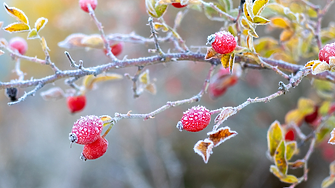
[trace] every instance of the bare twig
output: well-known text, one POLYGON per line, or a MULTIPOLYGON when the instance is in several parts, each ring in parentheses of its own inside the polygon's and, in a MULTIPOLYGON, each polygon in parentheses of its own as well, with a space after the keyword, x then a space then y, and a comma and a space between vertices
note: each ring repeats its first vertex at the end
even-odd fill
POLYGON ((154 26, 152 17, 149 17, 148 20, 150 28, 151 35, 149 36, 152 37, 153 37, 155 42, 156 52, 158 52, 162 57, 164 54, 164 53, 161 49, 159 45, 157 34, 156 30, 155 32, 155 28, 154 26))
POLYGON ((118 60, 111 51, 111 49, 108 41, 104 32, 102 24, 100 23, 95 15, 94 11, 89 3, 87 5, 89 12, 89 13, 93 19, 101 35, 101 37, 104 43, 104 47, 107 51, 107 56, 111 58, 113 62, 118 60))
POLYGON ((28 92, 27 92, 21 97, 16 101, 12 102, 9 102, 8 105, 13 105, 23 101, 29 96, 31 96, 35 95, 36 92, 43 87, 43 83, 39 83, 34 89, 28 92))
POLYGON ((212 65, 209 71, 204 83, 201 91, 196 95, 188 99, 181 100, 172 102, 169 102, 161 107, 149 113, 145 114, 130 114, 132 113, 122 114, 116 113, 114 119, 116 122, 122 119, 143 119, 145 120, 154 118, 154 116, 172 107, 175 107, 180 105, 187 104, 195 102, 198 102, 206 91, 207 91, 209 85, 210 79, 212 76, 215 65, 212 65))

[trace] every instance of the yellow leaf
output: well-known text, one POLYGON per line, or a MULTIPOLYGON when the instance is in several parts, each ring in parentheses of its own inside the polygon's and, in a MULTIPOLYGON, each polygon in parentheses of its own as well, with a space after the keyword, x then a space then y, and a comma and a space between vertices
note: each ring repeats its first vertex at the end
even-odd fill
POLYGON ((293 175, 287 175, 279 180, 283 181, 282 182, 291 184, 296 183, 299 181, 297 177, 293 175))
POLYGON ((257 0, 254 2, 253 9, 253 13, 256 17, 256 15, 260 15, 262 11, 265 7, 265 5, 270 1, 268 0, 257 0))
POLYGON ((39 17, 35 23, 35 27, 38 33, 41 29, 43 29, 46 24, 47 24, 48 20, 47 18, 41 17, 40 18, 39 17))
POLYGON ((326 188, 333 184, 335 180, 335 177, 329 177, 331 176, 327 177, 322 181, 321 187, 323 188, 326 188))
POLYGON ((274 156, 276 150, 280 142, 284 139, 283 135, 283 131, 282 131, 280 123, 278 121, 274 121, 270 126, 268 130, 267 135, 268 147, 270 156, 274 156))
POLYGON ((293 122, 297 125, 300 125, 305 116, 306 115, 302 113, 297 109, 293 109, 295 110, 290 110, 285 116, 285 123, 288 124, 292 122, 293 122))
POLYGON ((254 28, 251 24, 251 22, 250 22, 244 18, 242 18, 241 21, 242 26, 246 29, 248 30, 248 34, 256 38, 258 38, 258 36, 254 28))
POLYGON ((142 83, 146 85, 149 84, 150 80, 149 75, 149 69, 145 69, 147 70, 145 71, 139 75, 139 81, 142 83))
POLYGON ((229 60, 229 71, 232 73, 235 60, 235 54, 233 53, 231 53, 229 60))
POLYGON ((284 29, 286 30, 283 30, 280 36, 280 40, 281 42, 285 42, 291 39, 291 38, 294 34, 294 31, 289 29, 284 29))
POLYGON ((154 26, 156 30, 162 29, 163 32, 165 32, 169 31, 169 29, 166 25, 161 23, 156 22, 155 21, 154 26))
POLYGON ((4 30, 5 30, 10 33, 21 32, 29 31, 30 29, 29 25, 28 25, 24 23, 16 22, 17 23, 13 23, 4 28, 4 30))
POLYGON ((224 68, 226 68, 230 67, 230 63, 229 65, 230 61, 230 58, 231 54, 223 54, 221 58, 221 63, 224 68))
POLYGON ((263 17, 259 16, 255 16, 253 19, 253 23, 260 25, 265 25, 269 23, 271 21, 263 17))
POLYGON ((14 7, 8 7, 8 6, 5 2, 3 5, 7 12, 8 13, 15 18, 20 22, 24 23, 28 25, 29 23, 28 19, 24 12, 21 10, 14 7))
POLYGON ((328 112, 330 108, 331 105, 331 101, 324 101, 319 108, 318 113, 323 116, 327 114, 328 114, 328 112))
POLYGON ((276 167, 278 166, 272 165, 270 167, 270 172, 274 174, 274 175, 280 179, 284 176, 280 173, 278 168, 276 167))
POLYGON ((248 9, 247 3, 244 3, 243 11, 245 15, 245 16, 251 23, 253 21, 252 16, 250 14, 251 10, 250 12, 250 9, 248 9))
POLYGON ((35 28, 31 30, 30 31, 28 34, 27 39, 32 39, 39 38, 39 36, 36 29, 35 28))
POLYGON ((166 11, 168 5, 164 4, 161 4, 157 3, 157 5, 155 0, 147 0, 145 1, 146 3, 146 8, 147 12, 151 17, 156 18, 160 18, 166 11))
POLYGON ((297 160, 297 161, 290 163, 289 164, 292 169, 301 168, 304 166, 305 162, 305 160, 297 160))
POLYGON ((104 44, 102 39, 100 35, 96 34, 92 34, 94 35, 90 35, 85 37, 81 40, 81 44, 85 46, 86 47, 92 48, 96 48, 100 49, 104 47, 104 44))
POLYGON ((47 43, 44 37, 43 36, 41 40, 42 46, 43 51, 50 51, 49 46, 48 48, 47 43))
POLYGON ((287 174, 288 166, 288 164, 285 156, 286 154, 286 149, 284 141, 282 140, 278 146, 275 153, 274 158, 275 164, 277 167, 280 173, 284 176, 287 174))
POLYGON ((286 144, 286 159, 287 161, 290 160, 295 153, 297 149, 297 143, 296 141, 292 141, 287 143, 286 144))
POLYGON ((99 75, 95 77, 92 75, 85 76, 83 80, 83 86, 88 90, 94 89, 93 88, 95 83, 105 81, 111 80, 122 79, 122 75, 114 73, 105 73, 107 74, 99 75))
POLYGON ((290 28, 291 26, 291 25, 290 21, 285 18, 279 17, 274 17, 270 19, 272 26, 279 28, 286 29, 290 28))
POLYGON ((310 99, 306 98, 301 98, 298 100, 298 104, 297 107, 299 110, 303 115, 307 115, 313 113, 314 111, 315 105, 316 105, 314 101, 310 99))
POLYGON ((99 117, 103 122, 104 124, 103 125, 104 127, 108 125, 112 122, 113 118, 111 116, 107 115, 104 115, 99 117))

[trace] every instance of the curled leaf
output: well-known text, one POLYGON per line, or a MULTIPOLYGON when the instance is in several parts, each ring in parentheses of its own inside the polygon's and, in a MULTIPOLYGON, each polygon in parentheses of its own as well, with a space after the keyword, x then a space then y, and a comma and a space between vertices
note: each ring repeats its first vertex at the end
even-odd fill
POLYGON ((66 95, 64 95, 64 91, 60 88, 58 87, 54 87, 52 88, 51 88, 46 91, 40 93, 41 97, 45 100, 47 101, 52 100, 57 100, 62 98, 66 95))
POLYGON ((111 80, 122 79, 123 77, 122 75, 114 73, 107 73, 105 74, 101 74, 95 77, 92 75, 87 75, 83 80, 83 86, 88 90, 90 90, 94 88, 95 83, 105 81, 111 80))
POLYGON ((322 62, 318 62, 314 63, 313 67, 312 68, 312 74, 314 75, 327 71, 329 71, 331 68, 329 64, 323 61, 322 62))
POLYGON ((155 18, 160 18, 165 13, 168 6, 169 5, 164 4, 160 4, 154 0, 145 0, 147 13, 152 17, 155 18))
POLYGON ((209 137, 208 139, 213 142, 214 146, 215 147, 216 147, 225 141, 237 135, 238 133, 235 131, 231 131, 229 127, 226 126, 226 127, 221 128, 215 131, 213 131, 206 134, 210 136, 209 137))
POLYGON ((29 31, 30 29, 29 25, 28 25, 24 23, 16 22, 14 23, 13 23, 5 27, 4 30, 10 33, 22 32, 29 31))
POLYGON ((281 42, 285 42, 290 40, 294 34, 294 31, 290 29, 285 29, 285 31, 284 29, 280 35, 280 40, 281 42))
POLYGON ((86 46, 81 43, 82 41, 86 36, 86 35, 79 33, 75 33, 70 35, 65 39, 65 40, 58 43, 59 48, 60 47, 69 49, 77 47, 84 47, 86 46))
POLYGON ((221 63, 224 68, 230 68, 230 62, 231 64, 230 58, 231 60, 231 54, 222 54, 221 59, 221 63))
POLYGON ((207 139, 203 140, 200 140, 195 144, 194 149, 195 153, 199 154, 203 159, 205 163, 207 163, 212 152, 212 150, 214 146, 213 142, 207 139))
POLYGON ((224 107, 221 111, 219 115, 215 118, 214 122, 216 123, 214 124, 221 124, 225 121, 231 116, 237 113, 237 110, 235 108, 231 107, 224 107))
POLYGON ((42 47, 43 51, 50 51, 50 50, 44 37, 42 37, 41 42, 42 47))
POLYGON ((217 53, 212 47, 208 47, 207 50, 206 57, 205 55, 205 60, 208 60, 212 58, 221 58, 222 54, 217 53))
POLYGON ((84 47, 95 48, 100 48, 100 49, 104 48, 104 44, 102 39, 100 35, 96 34, 92 35, 86 36, 81 40, 81 45, 86 46, 84 47))
POLYGON ((305 163, 305 160, 297 160, 297 161, 290 163, 289 164, 292 169, 300 168, 304 167, 305 163))
POLYGON ((327 177, 322 181, 321 186, 322 188, 326 188, 333 184, 335 181, 335 177, 329 177, 331 176, 327 177))
POLYGON ((40 17, 40 19, 39 17, 35 23, 35 27, 38 33, 41 29, 43 29, 44 28, 48 21, 48 19, 43 17, 40 17))
POLYGON ((139 75, 139 79, 140 83, 142 83, 146 85, 150 83, 149 70, 150 69, 147 69, 139 75))
POLYGON ((244 2, 243 11, 244 13, 246 18, 251 22, 252 22, 253 18, 252 17, 254 16, 251 15, 252 11, 250 10, 250 6, 247 5, 249 4, 247 1, 245 4, 244 2))
POLYGON ((270 126, 268 131, 267 133, 268 147, 270 156, 274 156, 277 148, 280 143, 284 138, 283 136, 283 132, 280 123, 278 121, 274 121, 270 126))
POLYGON ((7 12, 9 14, 18 20, 18 21, 28 25, 29 23, 28 19, 24 12, 21 10, 14 7, 7 7, 9 6, 5 3, 3 3, 3 5, 7 12))
POLYGON ((146 85, 145 89, 149 92, 154 95, 157 93, 156 85, 154 83, 150 83, 146 85))

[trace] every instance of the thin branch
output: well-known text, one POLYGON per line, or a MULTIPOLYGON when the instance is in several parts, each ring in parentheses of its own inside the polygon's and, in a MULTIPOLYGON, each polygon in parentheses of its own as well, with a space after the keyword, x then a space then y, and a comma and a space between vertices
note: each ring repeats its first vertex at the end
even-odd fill
POLYGON ((153 37, 155 42, 156 52, 158 52, 162 57, 164 54, 164 53, 161 49, 159 45, 157 34, 156 30, 155 32, 155 28, 154 26, 152 17, 149 17, 148 20, 150 28, 151 35, 149 36, 152 37, 153 37))
POLYGON ((107 51, 107 56, 111 58, 113 62, 118 60, 111 51, 111 49, 109 43, 105 34, 103 28, 102 24, 100 23, 95 15, 94 11, 89 3, 87 5, 89 12, 89 13, 93 19, 101 35, 101 37, 104 43, 104 47, 107 51))
POLYGON ((36 92, 43 87, 44 84, 43 83, 39 83, 34 89, 28 92, 27 92, 21 97, 16 101, 12 102, 9 102, 8 105, 13 105, 23 101, 29 96, 31 96, 35 95, 36 92))
POLYGON ((116 122, 122 119, 143 119, 145 120, 154 118, 154 116, 172 107, 174 107, 185 104, 188 104, 200 101, 201 98, 205 92, 207 92, 208 87, 210 82, 210 78, 212 77, 214 68, 216 65, 212 65, 209 71, 204 83, 201 91, 196 95, 188 99, 181 100, 172 102, 169 102, 161 107, 149 113, 145 114, 130 114, 132 113, 122 114, 116 113, 114 119, 116 122))

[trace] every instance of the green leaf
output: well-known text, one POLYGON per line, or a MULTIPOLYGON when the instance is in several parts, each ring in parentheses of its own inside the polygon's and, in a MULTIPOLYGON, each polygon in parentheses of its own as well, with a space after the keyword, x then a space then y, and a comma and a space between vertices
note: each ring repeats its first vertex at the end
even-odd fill
POLYGON ((30 31, 28 34, 27 39, 34 39, 39 38, 39 36, 36 29, 35 28, 31 30, 30 31))
POLYGON ((287 161, 290 160, 295 153, 297 149, 297 142, 295 141, 290 142, 286 143, 286 159, 287 161))
POLYGON ((284 139, 283 135, 283 131, 282 130, 279 122, 278 121, 274 121, 270 126, 268 131, 267 134, 268 147, 270 156, 274 156, 277 148, 280 142, 284 139))
POLYGON ((146 3, 146 8, 147 12, 151 17, 156 18, 160 18, 165 13, 168 6, 169 5, 156 3, 156 1, 154 0, 147 0, 145 1, 146 3))

